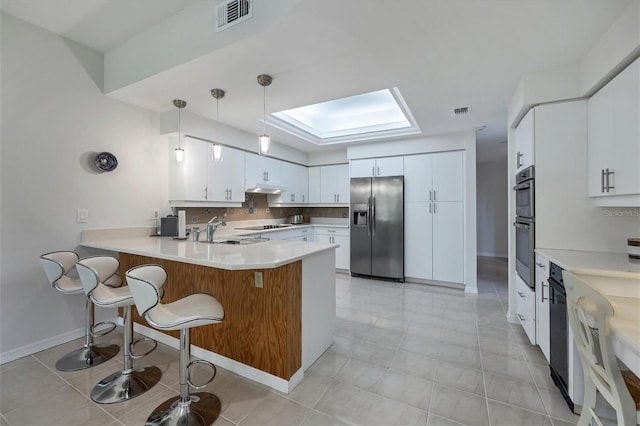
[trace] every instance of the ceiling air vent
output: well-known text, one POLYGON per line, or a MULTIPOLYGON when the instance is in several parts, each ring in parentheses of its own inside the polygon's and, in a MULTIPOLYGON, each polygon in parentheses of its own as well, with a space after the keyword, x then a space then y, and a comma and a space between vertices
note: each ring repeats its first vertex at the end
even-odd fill
POLYGON ((453 108, 453 115, 457 117, 466 116, 470 114, 470 106, 461 106, 463 107, 459 107, 453 108))
POLYGON ((216 11, 216 26, 215 31, 217 32, 221 31, 246 20, 252 18, 252 6, 253 0, 229 0, 217 6, 216 11))

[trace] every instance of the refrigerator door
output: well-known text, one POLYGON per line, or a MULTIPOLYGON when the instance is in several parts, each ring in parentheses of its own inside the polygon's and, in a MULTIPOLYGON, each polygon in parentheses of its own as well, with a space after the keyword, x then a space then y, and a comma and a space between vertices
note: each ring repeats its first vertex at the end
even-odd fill
POLYGON ((371 262, 371 275, 404 281, 404 185, 403 176, 386 177, 372 178, 371 217, 371 251, 372 255, 371 262))
POLYGON ((350 269, 351 273, 365 275, 371 275, 371 223, 370 216, 371 212, 370 208, 371 192, 371 178, 352 178, 350 195, 351 213, 350 235, 351 239, 350 249, 351 259, 350 269))

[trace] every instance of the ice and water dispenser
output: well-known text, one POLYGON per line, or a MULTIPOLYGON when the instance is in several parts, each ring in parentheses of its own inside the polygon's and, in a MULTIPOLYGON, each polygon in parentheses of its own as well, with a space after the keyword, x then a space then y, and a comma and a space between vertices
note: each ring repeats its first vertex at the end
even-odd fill
POLYGON ((367 204, 352 204, 352 225, 358 225, 367 226, 368 220, 369 209, 367 204))

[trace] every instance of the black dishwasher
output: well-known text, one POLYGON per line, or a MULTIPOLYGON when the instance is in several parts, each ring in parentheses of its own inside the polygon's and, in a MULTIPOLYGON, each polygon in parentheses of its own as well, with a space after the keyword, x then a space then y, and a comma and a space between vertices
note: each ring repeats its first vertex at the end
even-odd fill
POLYGON ((574 405, 569 396, 568 391, 569 370, 568 363, 568 334, 569 327, 567 315, 566 293, 563 281, 562 274, 563 269, 551 262, 548 282, 550 291, 549 297, 550 303, 549 309, 550 313, 550 366, 551 376, 554 382, 561 392, 570 409, 574 412, 574 405))

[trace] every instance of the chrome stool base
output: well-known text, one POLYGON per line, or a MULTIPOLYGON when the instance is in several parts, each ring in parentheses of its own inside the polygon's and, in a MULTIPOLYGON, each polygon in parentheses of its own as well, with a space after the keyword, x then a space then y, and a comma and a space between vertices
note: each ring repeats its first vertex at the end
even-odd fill
POLYGON ((103 379, 94 387, 91 393, 91 398, 94 402, 104 404, 111 404, 126 401, 142 394, 159 382, 162 375, 161 371, 158 367, 152 366, 135 367, 130 373, 118 371, 103 379))
POLYGON ((156 408, 148 418, 145 425, 150 426, 166 426, 199 425, 204 426, 212 425, 219 415, 221 410, 221 403, 218 397, 210 393, 201 392, 191 393, 189 403, 185 404, 180 403, 181 396, 177 396, 169 399, 156 408))
POLYGON ((74 371, 86 369, 100 364, 112 358, 119 353, 120 347, 114 344, 92 344, 92 345, 75 350, 67 354, 58 360, 55 366, 58 371, 74 371))

